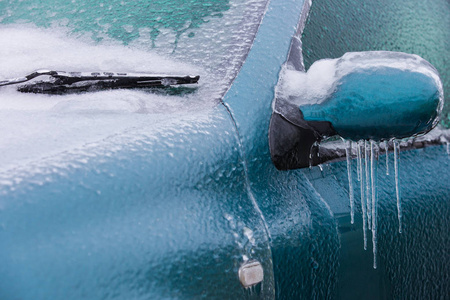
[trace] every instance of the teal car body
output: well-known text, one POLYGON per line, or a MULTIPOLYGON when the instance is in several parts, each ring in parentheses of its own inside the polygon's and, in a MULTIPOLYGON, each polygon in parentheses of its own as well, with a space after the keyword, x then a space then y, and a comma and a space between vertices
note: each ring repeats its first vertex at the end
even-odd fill
MULTIPOLYGON (((309 6, 308 2, 289 0, 271 0, 266 6, 256 33, 236 73, 214 105, 195 110, 148 114, 139 124, 77 148, 59 152, 17 168, 2 171, 0 178, 0 299, 283 299, 334 299, 444 298, 449 294, 448 275, 450 268, 448 257, 450 201, 450 162, 444 145, 409 151, 401 154, 400 175, 402 191, 404 232, 399 235, 393 177, 383 176, 380 156, 378 231, 379 266, 375 271, 372 267, 373 254, 363 249, 362 226, 358 211, 355 224, 350 224, 346 165, 342 162, 302 170, 278 171, 270 159, 268 131, 275 89, 281 67, 288 59, 291 43, 302 31, 309 6), (239 281, 238 270, 246 261, 260 261, 264 271, 264 280, 254 287, 244 288, 239 281)), ((111 29, 110 34, 127 36, 123 41, 130 44, 136 31, 124 33, 119 25, 111 29)), ((200 21, 189 26, 201 28, 200 21)))

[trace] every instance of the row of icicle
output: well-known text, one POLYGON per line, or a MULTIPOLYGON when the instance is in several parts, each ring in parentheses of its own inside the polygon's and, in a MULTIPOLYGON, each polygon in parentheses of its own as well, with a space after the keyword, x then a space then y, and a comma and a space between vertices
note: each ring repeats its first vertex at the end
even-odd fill
MULTIPOLYGON (((367 250, 367 229, 372 231, 372 239, 374 259, 372 268, 377 269, 377 203, 378 199, 377 186, 377 176, 378 158, 381 144, 384 148, 386 161, 386 175, 390 175, 389 166, 389 143, 386 141, 381 142, 361 140, 357 142, 356 150, 357 166, 357 179, 360 184, 361 196, 361 203, 363 222, 364 246, 364 250, 367 250)), ((399 233, 402 233, 402 218, 401 195, 399 187, 399 164, 400 144, 398 140, 392 139, 392 144, 394 159, 394 164, 395 186, 399 227, 399 233)), ((346 144, 346 149, 347 170, 349 186, 351 224, 354 224, 354 194, 352 176, 352 152, 353 148, 352 141, 343 139, 346 144)), ((446 151, 450 159, 450 141, 446 140, 446 151)), ((310 153, 310 168, 312 168, 312 153, 310 153)), ((319 163, 318 167, 323 171, 323 167, 319 163)), ((318 146, 317 142, 312 146, 318 146)))
MULTIPOLYGON (((363 221, 364 249, 367 250, 367 229, 372 231, 373 256, 374 254, 373 268, 377 269, 377 203, 378 199, 377 186, 377 174, 378 158, 381 144, 379 142, 361 140, 357 142, 356 150, 357 162, 357 179, 360 184, 361 196, 360 195, 363 221)), ((393 139, 395 184, 397 205, 399 228, 399 233, 402 233, 402 217, 401 200, 399 186, 399 168, 398 170, 400 143, 393 139)), ((351 225, 354 223, 354 196, 352 176, 352 141, 346 141, 346 148, 347 168, 349 187, 351 225)), ((389 146, 387 141, 382 142, 386 157, 386 175, 389 175, 389 146)))

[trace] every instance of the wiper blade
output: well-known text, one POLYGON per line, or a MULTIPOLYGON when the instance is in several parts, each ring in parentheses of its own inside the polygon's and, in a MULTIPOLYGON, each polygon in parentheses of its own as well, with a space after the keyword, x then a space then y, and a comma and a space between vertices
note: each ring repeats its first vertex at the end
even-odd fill
POLYGON ((46 70, 38 70, 36 71, 23 77, 8 79, 0 81, 0 86, 10 85, 15 84, 22 83, 43 75, 50 75, 50 76, 57 73, 56 71, 46 70))
POLYGON ((70 91, 86 91, 103 89, 122 88, 168 87, 175 85, 193 84, 198 83, 200 76, 182 75, 168 75, 144 73, 108 72, 70 72, 46 70, 39 70, 23 77, 9 79, 0 81, 0 86, 23 83, 40 76, 46 75, 51 77, 49 81, 41 81, 28 84, 19 87, 18 90, 22 92, 45 93, 62 93, 70 91))

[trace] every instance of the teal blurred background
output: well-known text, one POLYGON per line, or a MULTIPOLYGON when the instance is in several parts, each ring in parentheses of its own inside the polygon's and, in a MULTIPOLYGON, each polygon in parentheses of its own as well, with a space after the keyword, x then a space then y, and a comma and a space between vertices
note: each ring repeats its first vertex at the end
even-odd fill
POLYGON ((311 8, 309 17, 302 37, 304 61, 307 70, 318 59, 341 57, 345 52, 376 50, 399 51, 418 55, 427 60, 436 67, 440 74, 444 87, 445 104, 441 122, 446 128, 450 128, 450 69, 448 64, 450 55, 450 2, 446 0, 423 1, 419 0, 390 0, 368 1, 346 0, 314 0, 311 8))

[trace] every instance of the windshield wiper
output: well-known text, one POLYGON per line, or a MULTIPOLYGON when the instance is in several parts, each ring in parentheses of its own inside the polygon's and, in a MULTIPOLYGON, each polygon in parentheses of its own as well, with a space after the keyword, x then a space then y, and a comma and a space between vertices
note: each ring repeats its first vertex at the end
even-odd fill
POLYGON ((193 84, 198 83, 200 76, 180 75, 167 75, 144 73, 106 72, 70 72, 46 70, 38 70, 23 77, 16 78, 0 81, 0 86, 24 83, 37 77, 46 75, 51 77, 48 81, 42 81, 29 83, 18 87, 18 91, 32 93, 41 93, 60 94, 68 92, 74 92, 93 91, 106 89, 127 88, 162 88, 176 85, 193 84))

